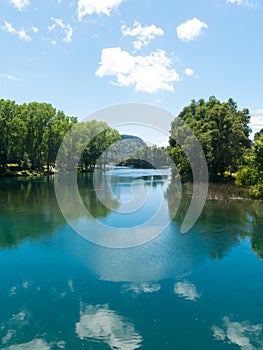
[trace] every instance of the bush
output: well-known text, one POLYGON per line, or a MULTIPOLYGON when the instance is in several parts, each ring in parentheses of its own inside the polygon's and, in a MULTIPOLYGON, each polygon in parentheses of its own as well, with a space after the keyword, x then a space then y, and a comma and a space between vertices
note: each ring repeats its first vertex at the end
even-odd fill
POLYGON ((251 186, 249 190, 249 193, 252 198, 257 199, 263 199, 263 184, 256 184, 258 185, 251 186))
POLYGON ((251 185, 253 186, 258 184, 259 180, 259 174, 257 170, 255 168, 247 166, 245 166, 240 170, 238 171, 236 175, 235 184, 239 186, 246 185, 251 185))

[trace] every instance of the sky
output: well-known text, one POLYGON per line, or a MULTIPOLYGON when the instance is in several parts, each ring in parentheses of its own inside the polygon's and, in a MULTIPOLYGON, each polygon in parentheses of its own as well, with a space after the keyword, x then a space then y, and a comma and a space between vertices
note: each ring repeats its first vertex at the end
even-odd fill
MULTIPOLYGON (((87 117, 92 119, 92 113, 108 106, 127 103, 142 103, 160 107, 175 116, 193 99, 206 98, 214 94, 221 102, 231 97, 238 103, 239 110, 246 107, 252 112, 251 125, 253 133, 263 128, 263 0, 81 0, 1 0, 0 11, 0 98, 15 100, 18 103, 36 101, 50 103, 67 114, 77 116, 79 120, 87 117)), ((165 137, 152 134, 153 143, 165 144, 165 137)), ((147 138, 151 138, 150 130, 147 138)))

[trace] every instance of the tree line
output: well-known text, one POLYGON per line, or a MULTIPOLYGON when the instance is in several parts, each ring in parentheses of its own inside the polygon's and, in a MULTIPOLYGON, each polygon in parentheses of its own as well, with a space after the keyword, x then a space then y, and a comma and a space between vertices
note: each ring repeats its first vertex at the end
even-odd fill
MULTIPOLYGON (((76 117, 72 116, 66 116, 64 112, 56 109, 50 104, 33 102, 20 105, 13 101, 1 99, 0 102, 0 174, 10 174, 9 169, 37 171, 45 169, 48 173, 55 164, 57 154, 65 135, 69 135, 66 150, 68 157, 67 162, 78 152, 79 148, 83 146, 83 142, 87 142, 78 164, 82 170, 87 170, 95 166, 96 163, 103 153, 114 141, 118 140, 120 136, 118 132, 108 127, 106 123, 93 120, 91 121, 78 123, 76 117)), ((100 161, 106 163, 106 154, 100 161)))
MULTIPOLYGON (((180 112, 171 125, 169 145, 166 149, 155 146, 147 146, 134 153, 130 158, 141 159, 156 167, 171 164, 170 159, 172 159, 183 181, 192 181, 192 170, 184 151, 192 147, 194 134, 201 145, 206 158, 209 173, 210 181, 227 180, 235 180, 236 185, 249 186, 251 195, 257 198, 263 198, 263 129, 256 134, 253 143, 249 138, 251 131, 249 126, 250 120, 250 111, 246 108, 239 110, 235 101, 231 98, 225 102, 221 102, 212 95, 206 102, 204 99, 194 100, 180 112), (191 129, 191 134, 187 133, 186 126, 191 129), (180 124, 177 120, 185 122, 180 124)), ((78 122, 75 116, 66 116, 64 112, 56 109, 50 104, 33 102, 20 105, 13 101, 1 99, 0 104, 0 174, 7 174, 9 165, 13 165, 22 170, 45 170, 49 172, 55 165, 57 154, 63 140, 67 134, 62 151, 64 155, 65 164, 57 164, 58 170, 70 167, 70 162, 83 171, 93 170, 97 163, 103 167, 108 163, 108 147, 122 138, 117 130, 111 128, 104 122, 93 120, 86 122, 78 122)))

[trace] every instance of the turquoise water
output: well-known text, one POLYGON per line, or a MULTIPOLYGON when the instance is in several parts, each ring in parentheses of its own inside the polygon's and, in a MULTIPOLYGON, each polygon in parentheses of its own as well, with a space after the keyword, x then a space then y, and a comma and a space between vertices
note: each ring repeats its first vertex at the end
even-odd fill
MULTIPOLYGON (((189 203, 189 197, 183 196, 178 214, 165 231, 154 240, 138 247, 123 249, 111 249, 95 245, 75 233, 61 214, 55 196, 53 179, 41 178, 35 180, 17 179, 1 179, 0 184, 0 349, 16 350, 83 349, 118 349, 122 350, 143 349, 149 350, 236 349, 248 350, 263 349, 263 252, 263 203, 259 201, 208 201, 199 220, 188 234, 180 234, 180 226, 189 203)), ((78 180, 80 194, 85 204, 96 220, 106 226, 127 228, 145 224, 145 220, 159 210, 161 198, 164 192, 164 219, 169 218, 178 200, 166 169, 160 175, 153 171, 119 169, 112 174, 109 188, 108 174, 96 174, 96 185, 102 192, 108 208, 102 205, 93 186, 92 175, 81 175, 78 180), (134 197, 142 208, 132 215, 120 213, 134 197), (141 198, 147 193, 147 199, 141 198)))

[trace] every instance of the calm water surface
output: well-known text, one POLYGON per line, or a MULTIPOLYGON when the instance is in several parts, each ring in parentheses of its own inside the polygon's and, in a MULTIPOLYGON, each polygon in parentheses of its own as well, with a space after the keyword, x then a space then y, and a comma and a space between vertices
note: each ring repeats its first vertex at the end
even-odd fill
MULTIPOLYGON (((189 233, 182 235, 179 228, 191 199, 183 195, 178 214, 162 235, 142 246, 122 250, 105 248, 92 244, 73 232, 61 214, 55 196, 53 179, 1 179, 0 184, 0 349, 17 350, 35 350, 66 349, 70 350, 107 349, 131 350, 136 349, 156 350, 231 349, 254 350, 263 349, 263 203, 259 201, 208 201, 199 220, 189 233)), ((142 224, 157 211, 163 194, 165 198, 165 219, 170 216, 178 199, 167 170, 159 176, 155 171, 129 170, 119 169, 113 173, 109 187, 108 174, 97 174, 95 180, 111 210, 102 205, 94 190, 92 175, 79 176, 79 190, 84 203, 96 220, 112 227, 134 227, 142 224), (141 210, 133 215, 119 213, 134 196, 143 204, 141 210), (141 198, 147 191, 148 199, 141 198)), ((91 220, 89 228, 94 228, 91 220)), ((76 216, 73 220, 81 220, 76 216)))

